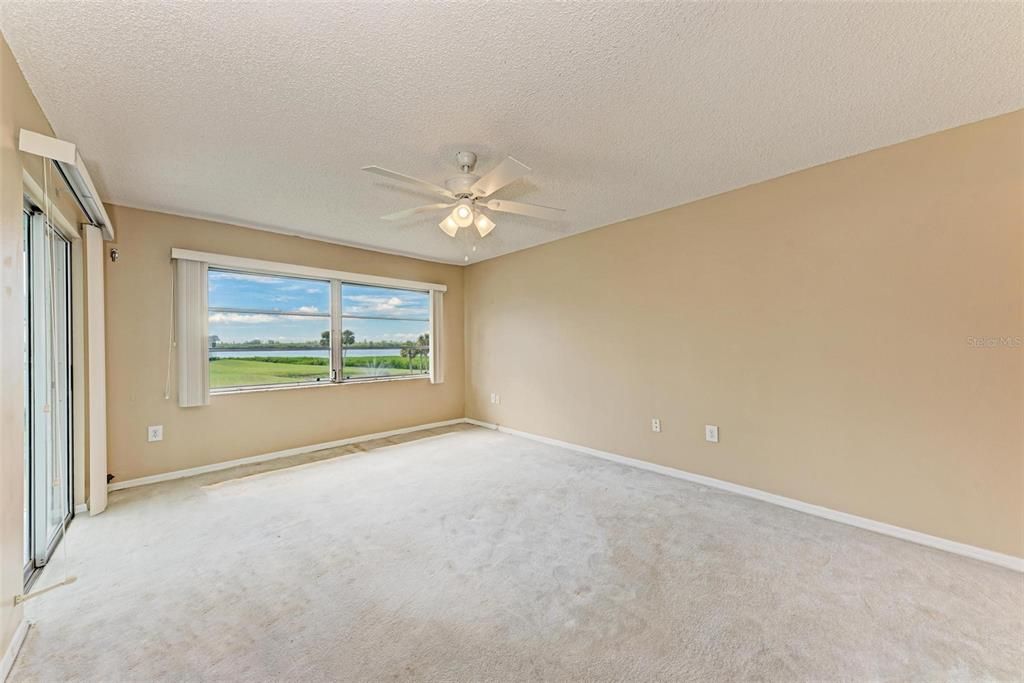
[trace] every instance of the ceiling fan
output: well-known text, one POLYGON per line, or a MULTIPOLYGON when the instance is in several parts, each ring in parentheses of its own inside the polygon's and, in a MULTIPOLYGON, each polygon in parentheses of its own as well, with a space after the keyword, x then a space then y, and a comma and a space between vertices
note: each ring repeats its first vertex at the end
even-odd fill
POLYGON ((564 209, 549 207, 526 203, 488 198, 495 192, 530 173, 531 169, 509 155, 493 169, 482 177, 472 173, 478 157, 472 152, 457 152, 455 161, 461 172, 445 181, 444 187, 416 178, 376 166, 362 167, 364 171, 413 185, 440 195, 451 201, 425 205, 382 216, 383 220, 398 220, 417 214, 435 210, 452 208, 451 213, 439 223, 439 228, 453 239, 460 228, 467 228, 474 225, 482 238, 494 230, 495 224, 481 209, 486 208, 494 211, 510 213, 550 220, 558 220, 564 213, 564 209))

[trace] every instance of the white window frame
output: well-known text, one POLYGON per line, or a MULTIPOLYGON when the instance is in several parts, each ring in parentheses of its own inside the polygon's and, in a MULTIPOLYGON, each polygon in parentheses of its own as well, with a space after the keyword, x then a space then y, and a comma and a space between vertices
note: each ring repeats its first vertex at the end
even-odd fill
MULTIPOLYGON (((331 306, 327 314, 312 314, 290 311, 281 311, 253 308, 237 308, 213 306, 207 302, 205 313, 207 319, 212 312, 221 312, 246 314, 250 313, 283 316, 296 316, 321 319, 327 319, 328 326, 331 331, 330 340, 330 352, 328 356, 328 369, 323 377, 299 381, 268 384, 255 384, 210 388, 210 394, 229 393, 252 390, 263 390, 271 388, 289 388, 329 384, 336 381, 333 350, 337 337, 333 334, 334 323, 333 298, 336 281, 302 276, 301 280, 328 286, 331 306)), ((217 272, 288 277, 296 276, 275 274, 233 268, 226 268, 208 264, 206 286, 209 287, 209 273, 217 272)), ((208 332, 205 344, 207 355, 211 351, 208 332)), ((208 363, 206 372, 209 378, 212 363, 208 363)))
POLYGON ((340 280, 354 284, 400 288, 422 291, 434 291, 447 292, 447 286, 443 284, 425 282, 298 265, 279 262, 238 257, 227 255, 174 248, 170 258, 206 262, 210 267, 222 269, 242 270, 266 274, 329 280, 340 280))
MULTIPOLYGON (((431 333, 433 320, 430 300, 431 292, 426 290, 377 285, 372 286, 408 292, 415 292, 427 295, 427 319, 416 318, 415 319, 381 316, 357 315, 345 315, 342 300, 345 285, 364 286, 361 282, 334 280, 331 287, 336 283, 340 291, 337 299, 339 311, 338 324, 338 336, 334 337, 332 329, 331 345, 332 349, 338 348, 339 363, 332 367, 332 381, 339 383, 364 382, 396 379, 432 378, 431 363, 433 359, 428 350, 428 369, 423 372, 400 375, 372 376, 348 378, 344 378, 344 347, 342 339, 346 319, 359 320, 373 319, 395 321, 420 322, 426 323, 427 333, 431 333), (340 341, 335 344, 335 337, 340 341)), ((413 360, 410 356, 410 365, 413 360)), ((332 296, 334 291, 332 287, 332 296)))
POLYGON ((447 292, 447 285, 341 271, 175 248, 171 252, 172 259, 178 259, 205 262, 211 269, 328 281, 330 285, 330 321, 331 339, 329 359, 329 381, 315 381, 219 388, 210 390, 211 396, 238 393, 373 382, 424 379, 436 381, 432 369, 440 365, 436 355, 440 346, 434 339, 434 305, 428 305, 427 329, 432 333, 429 354, 429 371, 424 373, 345 379, 342 352, 342 311, 341 290, 344 284, 385 287, 424 293, 433 298, 435 292, 447 292))

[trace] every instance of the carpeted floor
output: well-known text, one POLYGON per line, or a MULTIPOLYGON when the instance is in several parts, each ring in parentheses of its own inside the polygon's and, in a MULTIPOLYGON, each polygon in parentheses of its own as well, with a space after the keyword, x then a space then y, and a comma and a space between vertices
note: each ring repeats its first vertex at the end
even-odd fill
MULTIPOLYGON (((1024 577, 1014 572, 696 485, 492 431, 466 427, 333 451, 114 493, 108 513, 74 521, 69 537, 72 568, 79 581, 27 604, 33 626, 10 679, 14 681, 116 681, 653 680, 737 681, 1022 680, 1024 671, 1024 577)), ((39 586, 61 577, 60 553, 39 586)))

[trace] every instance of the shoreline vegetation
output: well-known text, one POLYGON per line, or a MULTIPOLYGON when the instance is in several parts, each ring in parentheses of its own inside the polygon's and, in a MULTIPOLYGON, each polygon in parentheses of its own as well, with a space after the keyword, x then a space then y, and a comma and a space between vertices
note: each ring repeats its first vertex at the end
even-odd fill
MULTIPOLYGON (((222 388, 304 382, 329 381, 329 358, 306 356, 248 356, 243 358, 221 357, 210 357, 210 388, 222 388)), ((425 374, 429 368, 428 356, 424 353, 411 356, 371 356, 345 357, 343 372, 345 378, 378 377, 425 374)))
MULTIPOLYGON (((274 351, 313 350, 320 351, 329 350, 328 344, 314 342, 296 343, 284 343, 257 341, 238 343, 221 343, 215 342, 211 343, 209 350, 214 351, 244 351, 261 350, 274 351)), ((345 344, 345 349, 400 349, 415 343, 407 342, 381 342, 366 341, 345 344)))
MULTIPOLYGON (((244 342, 223 342, 216 334, 209 337, 209 375, 211 388, 223 388, 307 382, 329 381, 331 373, 330 359, 323 354, 331 351, 331 336, 329 331, 324 331, 320 339, 301 342, 283 342, 255 339, 244 342), (316 351, 317 355, 278 355, 279 352, 316 351), (229 355, 231 351, 246 352, 238 356, 229 355), (258 355, 262 351, 269 355, 258 355)), ((415 340, 399 342, 376 340, 357 342, 351 330, 343 330, 340 343, 344 360, 340 369, 343 379, 425 374, 429 372, 429 334, 422 334, 415 340), (365 349, 400 352, 380 355, 346 355, 345 351, 365 349)))

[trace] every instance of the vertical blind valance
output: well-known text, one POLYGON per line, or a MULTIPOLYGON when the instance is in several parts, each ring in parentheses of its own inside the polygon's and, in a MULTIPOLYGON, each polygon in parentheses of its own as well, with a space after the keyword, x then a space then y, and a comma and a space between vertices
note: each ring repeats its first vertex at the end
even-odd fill
POLYGON ((178 377, 178 402, 180 407, 188 407, 208 405, 210 397, 207 325, 208 286, 207 281, 208 263, 178 258, 175 262, 175 318, 178 377))

